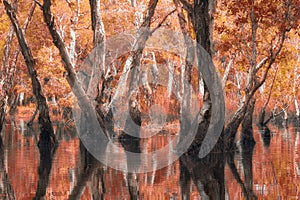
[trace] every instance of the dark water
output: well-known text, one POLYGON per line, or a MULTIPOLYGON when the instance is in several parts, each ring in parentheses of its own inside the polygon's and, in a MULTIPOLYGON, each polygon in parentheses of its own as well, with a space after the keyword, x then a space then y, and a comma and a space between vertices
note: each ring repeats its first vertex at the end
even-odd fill
MULTIPOLYGON (((298 199, 300 195, 300 154, 299 142, 300 132, 294 128, 282 129, 271 127, 271 138, 262 138, 261 132, 255 129, 254 136, 257 143, 254 148, 227 155, 213 154, 202 160, 189 157, 183 157, 178 161, 162 169, 151 172, 138 174, 126 173, 104 166, 88 154, 73 131, 60 125, 55 126, 60 145, 54 151, 44 150, 37 147, 38 136, 37 131, 28 129, 20 120, 17 124, 7 124, 2 133, 2 142, 0 154, 0 199, 31 199, 35 197, 42 199, 129 199, 179 199, 183 196, 193 199, 205 199, 209 196, 214 199, 218 198, 233 199, 298 199)), ((146 144, 149 149, 159 148, 167 144, 171 137, 175 136, 166 132, 155 137, 155 141, 146 144)))

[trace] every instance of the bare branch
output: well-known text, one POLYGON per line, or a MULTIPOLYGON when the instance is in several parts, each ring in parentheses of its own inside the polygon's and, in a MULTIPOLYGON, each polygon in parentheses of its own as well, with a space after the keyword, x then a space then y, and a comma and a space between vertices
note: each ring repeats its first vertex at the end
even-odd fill
POLYGON ((192 13, 193 9, 193 8, 192 4, 188 2, 185 0, 181 0, 179 1, 183 4, 183 8, 189 12, 192 13))
POLYGON ((222 80, 223 88, 224 90, 227 81, 230 70, 233 64, 235 58, 234 58, 230 59, 230 60, 225 70, 224 75, 222 80))
MULTIPOLYGON (((84 110, 92 115, 95 115, 93 106, 85 92, 82 86, 82 85, 78 79, 66 47, 56 27, 54 17, 51 11, 51 0, 44 0, 43 9, 44 20, 46 23, 52 37, 54 45, 58 48, 61 57, 63 62, 63 65, 66 71, 67 71, 66 76, 67 81, 71 88, 78 101, 78 103, 81 109, 84 110)), ((105 130, 104 122, 100 116, 93 116, 96 117, 99 122, 101 127, 105 130)))
POLYGON ((266 63, 268 59, 268 57, 266 57, 260 61, 256 66, 255 68, 256 72, 263 67, 266 63))
POLYGON ((43 10, 43 6, 38 0, 34 0, 35 3, 39 6, 41 10, 43 10))
POLYGON ((150 30, 150 35, 151 35, 159 28, 160 28, 167 18, 169 16, 175 12, 177 10, 175 9, 173 10, 165 16, 159 24, 151 31, 150 30))

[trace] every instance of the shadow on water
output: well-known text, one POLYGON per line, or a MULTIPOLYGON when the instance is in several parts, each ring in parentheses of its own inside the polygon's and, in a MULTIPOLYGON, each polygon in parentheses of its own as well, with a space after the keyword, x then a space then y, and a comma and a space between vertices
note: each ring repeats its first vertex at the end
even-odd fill
POLYGON ((184 200, 190 199, 190 190, 191 180, 194 183, 202 199, 225 199, 224 169, 225 159, 224 155, 221 153, 211 153, 202 159, 201 159, 185 154, 181 156, 179 161, 180 167, 180 181, 181 195, 184 200))
POLYGON ((6 170, 5 158, 4 151, 4 147, 3 142, 1 136, 0 138, 0 182, 0 199, 5 199, 14 200, 15 198, 15 196, 13 188, 8 177, 8 174, 6 170))

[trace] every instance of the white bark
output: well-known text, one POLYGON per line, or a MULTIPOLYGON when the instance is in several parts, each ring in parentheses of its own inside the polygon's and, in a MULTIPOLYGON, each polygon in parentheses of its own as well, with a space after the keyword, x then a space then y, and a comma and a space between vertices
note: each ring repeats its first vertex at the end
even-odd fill
POLYGON ((168 64, 169 73, 168 76, 168 85, 167 89, 168 95, 168 97, 169 99, 172 93, 173 79, 174 69, 173 65, 172 67, 170 61, 168 64))
POLYGON ((296 113, 296 115, 299 119, 300 113, 299 106, 296 96, 294 96, 294 101, 296 113))
POLYGON ((71 62, 72 62, 74 66, 76 62, 75 57, 76 59, 76 49, 75 51, 76 43, 76 29, 78 21, 78 19, 80 11, 80 0, 76 0, 77 7, 75 11, 73 11, 73 16, 71 20, 70 33, 71 38, 70 49, 70 56, 71 62))
POLYGON ((225 88, 229 73, 231 68, 233 64, 234 59, 233 58, 231 59, 230 60, 225 70, 222 82, 223 86, 223 90, 225 88))
POLYGON ((105 67, 105 53, 106 45, 105 47, 106 39, 104 26, 100 10, 100 4, 101 6, 100 0, 94 0, 90 2, 91 4, 92 19, 93 39, 94 47, 93 54, 93 68, 87 92, 87 94, 91 100, 95 100, 98 94, 98 85, 101 79, 101 74, 105 74, 107 71, 105 67))
POLYGON ((155 58, 155 54, 153 51, 152 54, 153 63, 151 68, 153 80, 152 83, 155 87, 158 81, 158 77, 159 73, 157 65, 156 56, 155 58))

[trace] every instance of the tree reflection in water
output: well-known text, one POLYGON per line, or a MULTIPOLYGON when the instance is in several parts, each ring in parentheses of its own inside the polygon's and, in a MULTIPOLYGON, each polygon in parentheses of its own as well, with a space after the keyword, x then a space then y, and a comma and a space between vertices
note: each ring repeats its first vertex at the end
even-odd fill
POLYGON ((227 162, 232 173, 232 174, 241 188, 244 196, 247 200, 257 199, 257 196, 254 194, 253 189, 253 175, 252 162, 254 146, 247 146, 249 147, 242 146, 241 151, 241 155, 244 177, 244 183, 238 171, 234 161, 234 153, 230 153, 226 154, 227 162))
POLYGON ((140 140, 139 138, 128 135, 123 132, 119 140, 125 151, 127 157, 126 162, 127 160, 127 167, 128 171, 126 174, 126 184, 128 188, 129 195, 131 200, 135 200, 139 199, 139 183, 138 176, 137 174, 132 172, 135 168, 139 167, 141 161, 139 160, 131 160, 131 156, 127 156, 127 152, 139 153, 141 152, 140 145, 140 140))
POLYGON ((91 181, 92 185, 91 187, 92 191, 92 195, 93 199, 100 199, 98 200, 104 199, 104 195, 105 191, 103 176, 104 172, 104 166, 96 159, 89 153, 82 143, 81 141, 80 143, 80 160, 81 160, 79 168, 79 172, 76 179, 77 179, 76 184, 72 190, 69 196, 69 200, 80 200, 88 181, 93 180, 91 181))
POLYGON ((192 156, 185 154, 180 157, 180 181, 181 195, 183 200, 187 200, 190 199, 190 185, 192 180, 196 187, 202 199, 225 199, 225 190, 224 173, 224 169, 225 159, 223 153, 211 153, 202 159, 192 156))
POLYGON ((52 165, 52 161, 56 151, 57 147, 57 145, 54 146, 50 145, 49 146, 49 141, 46 141, 41 138, 38 144, 40 156, 40 160, 39 164, 38 171, 39 178, 35 196, 33 199, 39 200, 44 198, 46 194, 47 188, 49 184, 49 179, 51 171, 52 165))
POLYGON ((8 175, 6 169, 5 159, 4 148, 3 142, 1 136, 0 138, 0 199, 4 199, 13 200, 15 199, 14 191, 12 186, 9 180, 8 175))

